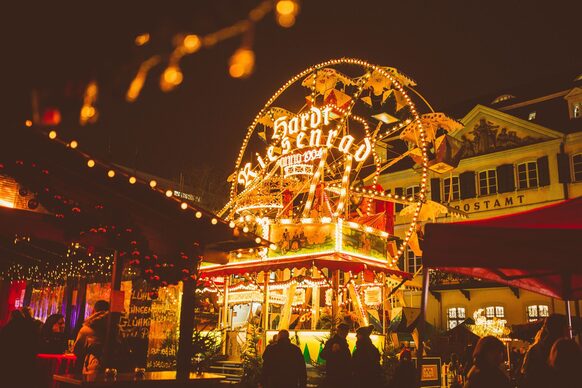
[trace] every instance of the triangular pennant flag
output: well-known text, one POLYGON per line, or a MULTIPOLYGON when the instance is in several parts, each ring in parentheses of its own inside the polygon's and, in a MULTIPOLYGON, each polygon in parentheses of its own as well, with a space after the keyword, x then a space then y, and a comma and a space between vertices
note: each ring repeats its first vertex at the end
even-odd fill
POLYGON ((317 361, 316 361, 318 365, 322 365, 325 364, 326 361, 322 358, 321 359, 321 355, 323 348, 323 343, 320 342, 317 359, 317 361))
POLYGON ((407 105, 406 99, 403 93, 398 90, 394 90, 394 94, 396 101, 396 110, 397 112, 403 108, 407 105))
POLYGON ((307 345, 306 343, 304 349, 303 353, 304 359, 307 364, 311 364, 312 362, 309 350, 307 345))

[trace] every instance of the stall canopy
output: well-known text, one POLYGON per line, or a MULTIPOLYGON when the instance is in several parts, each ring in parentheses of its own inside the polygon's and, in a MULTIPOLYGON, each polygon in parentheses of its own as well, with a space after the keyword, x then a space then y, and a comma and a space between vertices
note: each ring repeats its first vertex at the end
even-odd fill
POLYGON ((164 257, 189 251, 195 243, 210 251, 226 252, 231 249, 261 245, 268 246, 267 240, 257 244, 255 235, 232 229, 225 221, 190 202, 185 210, 179 198, 165 196, 165 190, 170 188, 152 187, 151 182, 138 180, 111 164, 101 161, 84 153, 81 145, 74 150, 60 139, 50 140, 47 134, 29 129, 12 132, 9 141, 0 142, 0 187, 3 197, 13 195, 17 200, 29 197, 28 209, 17 208, 10 203, 0 206, 0 235, 12 241, 15 235, 31 237, 38 244, 67 244, 77 242, 96 249, 111 249, 116 248, 115 233, 111 233, 113 226, 131 228, 142 249, 164 257), (10 188, 7 182, 12 178, 15 182, 15 189, 10 188), (115 171, 114 176, 109 176, 110 171, 115 171))
POLYGON ((489 280, 566 300, 574 300, 582 298, 582 206, 582 197, 511 215, 481 220, 443 224, 426 224, 423 251, 423 262, 428 267, 489 280))
POLYGON ((359 273, 365 270, 385 273, 389 275, 395 275, 404 279, 410 279, 412 274, 388 268, 386 264, 360 258, 348 255, 334 254, 327 254, 325 255, 295 258, 286 258, 256 261, 249 262, 249 261, 234 262, 226 265, 203 267, 201 270, 201 277, 213 277, 237 274, 254 273, 266 271, 272 271, 289 268, 311 268, 315 266, 320 269, 325 268, 332 270, 341 270, 347 272, 359 273))

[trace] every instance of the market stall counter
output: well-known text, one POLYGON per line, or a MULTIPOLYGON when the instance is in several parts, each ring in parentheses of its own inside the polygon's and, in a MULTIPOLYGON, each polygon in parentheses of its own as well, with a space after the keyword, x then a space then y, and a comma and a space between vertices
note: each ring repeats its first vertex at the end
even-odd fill
POLYGON ((210 373, 203 373, 201 374, 191 373, 187 379, 178 379, 175 371, 163 371, 159 372, 145 372, 141 378, 132 373, 120 373, 115 378, 109 377, 104 374, 99 374, 94 376, 69 374, 59 375, 53 375, 54 381, 59 383, 61 387, 71 387, 75 386, 90 387, 170 387, 184 386, 184 385, 196 387, 216 387, 220 385, 220 381, 225 379, 226 377, 222 375, 210 373))

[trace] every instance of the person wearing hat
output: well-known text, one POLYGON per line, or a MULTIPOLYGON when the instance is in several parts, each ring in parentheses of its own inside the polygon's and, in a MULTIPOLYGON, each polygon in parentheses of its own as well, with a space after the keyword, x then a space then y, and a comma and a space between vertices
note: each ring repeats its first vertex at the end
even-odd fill
POLYGON ((349 332, 349 326, 345 323, 340 323, 337 328, 336 332, 326 343, 320 357, 326 360, 326 372, 323 387, 346 387, 351 385, 351 356, 348 344, 346 339, 349 332))
POLYGON ((374 326, 364 326, 358 328, 356 332, 357 341, 355 350, 352 357, 353 381, 354 385, 370 388, 382 387, 382 372, 380 364, 380 354, 378 350, 373 344, 370 337, 374 326))

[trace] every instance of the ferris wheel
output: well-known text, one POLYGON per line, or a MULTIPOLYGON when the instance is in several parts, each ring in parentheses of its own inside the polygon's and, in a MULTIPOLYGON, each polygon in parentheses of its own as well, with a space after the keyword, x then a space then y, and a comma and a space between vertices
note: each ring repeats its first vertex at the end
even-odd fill
POLYGON ((259 112, 247 129, 231 177, 230 199, 219 214, 231 220, 258 217, 276 222, 281 220, 316 219, 347 220, 371 215, 374 211, 372 204, 377 200, 404 203, 411 209, 412 219, 406 238, 413 232, 422 206, 426 199, 428 170, 441 168, 431 158, 438 146, 438 131, 456 129, 460 124, 440 113, 435 113, 423 97, 413 89, 416 85, 414 81, 394 68, 378 66, 359 59, 343 58, 328 61, 312 66, 297 74, 280 87, 259 112), (418 191, 409 197, 386 191, 378 183, 379 175, 400 163, 407 167, 414 167, 418 173, 418 191))

